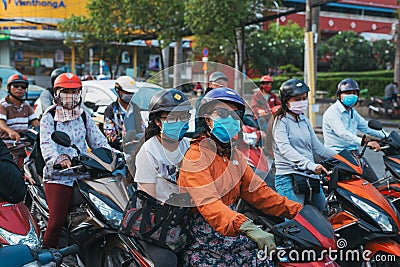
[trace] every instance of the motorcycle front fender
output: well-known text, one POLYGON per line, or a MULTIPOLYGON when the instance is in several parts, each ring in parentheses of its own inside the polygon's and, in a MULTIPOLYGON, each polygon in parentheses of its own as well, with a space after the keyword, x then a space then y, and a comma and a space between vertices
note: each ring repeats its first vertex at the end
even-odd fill
POLYGON ((371 257, 372 257, 378 253, 378 252, 382 252, 400 257, 400 244, 390 239, 377 239, 367 242, 365 245, 365 249, 368 250, 372 252, 371 257))

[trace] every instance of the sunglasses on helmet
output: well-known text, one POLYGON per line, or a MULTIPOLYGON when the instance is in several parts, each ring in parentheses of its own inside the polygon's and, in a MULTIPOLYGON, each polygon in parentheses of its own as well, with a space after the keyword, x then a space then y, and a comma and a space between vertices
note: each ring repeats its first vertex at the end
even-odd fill
POLYGON ((13 87, 16 88, 21 88, 25 90, 26 88, 27 90, 28 85, 25 83, 12 83, 13 87))
POLYGON ((238 109, 240 110, 232 110, 224 108, 217 108, 212 111, 215 112, 216 112, 218 116, 222 118, 227 118, 230 114, 232 118, 238 118, 242 120, 244 115, 244 110, 238 109))
POLYGON ((174 123, 179 121, 184 122, 190 121, 191 115, 188 111, 188 113, 182 114, 169 114, 166 116, 161 116, 161 119, 166 121, 168 123, 174 123))

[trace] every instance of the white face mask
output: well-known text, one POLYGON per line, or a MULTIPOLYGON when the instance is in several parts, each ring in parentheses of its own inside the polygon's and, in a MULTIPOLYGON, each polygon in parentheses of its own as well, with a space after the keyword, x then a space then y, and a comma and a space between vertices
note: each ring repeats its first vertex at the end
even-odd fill
POLYGON ((305 112, 307 110, 308 106, 308 100, 305 100, 301 101, 289 102, 290 105, 289 110, 296 114, 301 114, 305 112))

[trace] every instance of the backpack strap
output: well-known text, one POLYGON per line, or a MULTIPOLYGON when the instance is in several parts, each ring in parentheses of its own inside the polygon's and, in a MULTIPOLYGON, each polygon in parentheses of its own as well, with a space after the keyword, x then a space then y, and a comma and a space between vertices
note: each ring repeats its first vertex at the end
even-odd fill
POLYGON ((86 130, 87 124, 87 118, 86 113, 84 110, 81 115, 82 119, 84 123, 84 124, 86 130))
MULTIPOLYGON (((55 109, 50 110, 49 112, 52 116, 54 123, 54 131, 56 131, 57 122, 54 121, 55 113, 56 112, 55 109)), ((86 129, 87 123, 87 119, 85 111, 83 111, 81 115, 84 125, 85 129, 86 129)))
POLYGON ((48 112, 52 115, 54 127, 54 131, 56 131, 57 122, 55 120, 54 122, 55 113, 55 111, 56 113, 55 108, 54 108, 48 112))

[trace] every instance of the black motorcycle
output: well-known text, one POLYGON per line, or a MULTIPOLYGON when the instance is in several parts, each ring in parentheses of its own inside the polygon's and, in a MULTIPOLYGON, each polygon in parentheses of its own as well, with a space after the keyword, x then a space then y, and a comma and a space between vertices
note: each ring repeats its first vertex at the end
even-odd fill
POLYGON ((395 117, 400 115, 399 113, 400 111, 399 106, 397 101, 387 100, 380 99, 372 96, 371 99, 370 103, 368 105, 368 112, 370 117, 375 119, 380 118, 386 117, 390 118, 395 117))
MULTIPOLYGON (((125 261, 132 258, 132 254, 130 250, 120 238, 118 234, 118 229, 126 205, 129 199, 127 190, 122 177, 112 175, 113 171, 124 165, 123 159, 108 149, 102 148, 94 149, 87 155, 81 154, 75 145, 71 143, 69 136, 63 132, 55 131, 52 135, 53 141, 62 146, 75 148, 79 155, 72 159, 72 169, 78 173, 90 173, 90 179, 82 179, 75 181, 72 198, 66 224, 60 238, 66 240, 67 244, 79 244, 79 259, 87 266, 122 266, 125 261)), ((31 212, 38 221, 42 231, 44 231, 48 222, 49 213, 43 188, 40 178, 34 172, 29 174, 36 180, 36 184, 28 186, 30 200, 26 201, 31 204, 31 212)), ((33 161, 30 167, 24 169, 27 172, 34 170, 33 161)), ((59 172, 66 171, 60 169, 59 172)))

